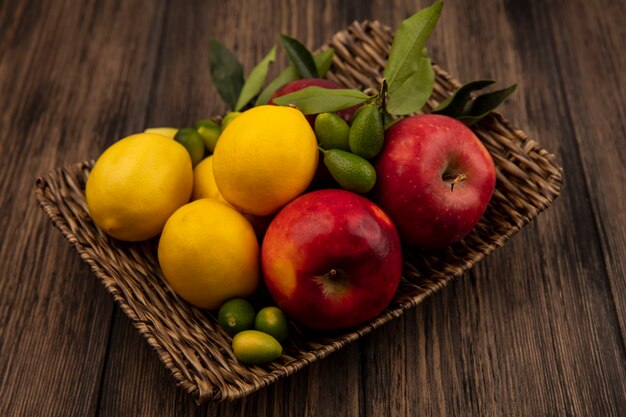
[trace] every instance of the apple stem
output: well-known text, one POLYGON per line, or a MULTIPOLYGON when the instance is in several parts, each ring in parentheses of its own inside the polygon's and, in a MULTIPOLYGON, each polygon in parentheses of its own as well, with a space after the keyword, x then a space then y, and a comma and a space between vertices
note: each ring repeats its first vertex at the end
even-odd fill
POLYGON ((331 269, 329 272, 329 278, 332 279, 336 278, 337 274, 337 271, 335 269, 331 269))
POLYGON ((444 180, 449 181, 451 180, 450 185, 451 183, 451 191, 453 191, 456 184, 460 183, 466 179, 467 177, 465 174, 461 173, 454 176, 455 177, 450 177, 444 178, 444 180))

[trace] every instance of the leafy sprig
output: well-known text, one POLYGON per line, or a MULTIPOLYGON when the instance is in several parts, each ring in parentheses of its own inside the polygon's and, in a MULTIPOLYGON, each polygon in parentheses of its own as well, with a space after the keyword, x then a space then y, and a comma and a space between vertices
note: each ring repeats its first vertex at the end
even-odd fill
POLYGON ((281 105, 295 105, 305 114, 314 114, 338 111, 358 105, 375 98, 360 91, 355 89, 329 89, 313 86, 273 99, 274 103, 281 105))
POLYGON ((280 35, 281 43, 288 56, 301 78, 318 78, 319 74, 312 55, 304 45, 295 39, 285 35, 280 35))
POLYGON ((276 58, 276 47, 272 48, 268 54, 255 66, 244 81, 243 66, 232 51, 222 44, 213 39, 210 42, 210 71, 213 83, 221 97, 231 110, 239 111, 245 108, 256 97, 255 106, 266 104, 274 92, 281 87, 300 78, 324 77, 331 66, 334 53, 333 49, 329 48, 313 56, 302 43, 285 35, 281 35, 281 42, 289 58, 292 63, 264 88, 270 65, 276 58))
MULTIPOLYGON (((292 63, 284 70, 271 82, 265 88, 258 97, 255 103, 255 106, 267 104, 269 100, 276 90, 285 85, 300 78, 300 77, 295 67, 292 63)), ((325 76, 331 65, 334 54, 334 50, 329 48, 313 56, 314 61, 320 78, 325 76)))
MULTIPOLYGON (((358 105, 374 99, 381 103, 385 102, 387 115, 401 116, 413 113, 421 109, 432 93, 434 82, 434 72, 427 52, 424 46, 426 41, 432 32, 439 18, 443 5, 442 1, 438 1, 431 6, 421 10, 401 23, 394 37, 389 57, 384 71, 385 89, 381 88, 378 96, 370 96, 362 93, 358 95, 353 93, 350 97, 352 105, 358 105)), ((305 108, 312 113, 333 112, 346 108, 346 90, 333 90, 329 89, 323 92, 321 88, 314 89, 310 87, 300 91, 286 95, 274 100, 278 104, 291 104, 296 106, 304 112, 305 108)), ((292 59, 295 64, 298 60, 292 59)))
POLYGON ((434 109, 432 113, 445 115, 456 118, 460 121, 468 125, 474 124, 485 117, 503 102, 516 90, 517 84, 512 85, 506 88, 483 94, 471 100, 470 94, 474 91, 480 90, 496 82, 492 80, 476 80, 468 83, 462 86, 434 109))
POLYGON ((243 75, 243 66, 232 52, 227 47, 213 39, 210 42, 210 58, 211 62, 210 69, 212 80, 222 98, 232 111, 241 111, 256 96, 257 96, 263 87, 271 63, 275 61, 276 55, 276 47, 272 47, 270 51, 252 70, 245 81, 243 75))
POLYGON ((434 29, 442 12, 443 2, 437 1, 432 5, 419 11, 401 23, 395 33, 390 52, 383 75, 388 85, 388 96, 387 111, 393 115, 400 116, 414 113, 422 108, 432 93, 434 85, 434 72, 427 52, 424 46, 434 29))
POLYGON ((213 39, 210 42, 210 71, 213 82, 217 89, 219 94, 228 106, 232 109, 235 107, 242 88, 244 84, 243 67, 237 58, 227 47, 213 39))
MULTIPOLYGON (((421 10, 401 23, 396 30, 378 94, 370 95, 354 89, 326 89, 318 87, 310 87, 273 99, 276 104, 297 106, 304 114, 313 114, 338 111, 368 102, 375 101, 381 110, 387 128, 401 117, 420 111, 432 95, 435 77, 431 61, 425 45, 440 18, 443 6, 443 1, 437 1, 430 6, 421 10)), ((266 104, 274 93, 282 86, 300 78, 313 78, 324 77, 331 65, 334 53, 330 48, 313 56, 301 42, 286 35, 280 35, 280 41, 289 59, 291 64, 263 89, 269 67, 276 57, 275 47, 256 65, 244 82, 243 67, 232 52, 214 40, 211 41, 211 75, 221 97, 235 111, 243 110, 256 96, 255 106, 266 104)), ((514 92, 516 85, 481 95, 472 100, 470 94, 495 83, 491 80, 477 80, 464 85, 437 107, 432 113, 451 116, 469 125, 473 124, 482 119, 514 92)))

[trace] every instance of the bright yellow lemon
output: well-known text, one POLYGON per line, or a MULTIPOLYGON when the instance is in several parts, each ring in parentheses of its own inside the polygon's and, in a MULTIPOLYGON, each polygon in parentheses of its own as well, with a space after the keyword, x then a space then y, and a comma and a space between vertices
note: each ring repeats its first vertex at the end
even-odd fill
POLYGON ((257 289, 259 276, 259 246, 253 228, 243 215, 225 203, 212 199, 201 199, 185 205, 176 211, 168 220, 161 235, 158 248, 158 258, 163 274, 175 292, 190 303, 202 308, 217 309, 226 301, 232 298, 249 296, 257 289))
POLYGON ((212 198, 221 201, 226 202, 226 201, 221 194, 216 184, 213 173, 213 156, 209 156, 204 159, 195 167, 193 172, 194 180, 192 196, 192 200, 195 200, 203 198, 212 198))
POLYGON ((192 189, 193 177, 191 160, 185 148, 171 139, 159 134, 139 133, 125 138, 110 146, 97 160, 88 178, 86 186, 86 199, 90 215, 96 224, 108 234, 118 239, 128 241, 139 241, 151 238, 159 234, 170 215, 189 200, 192 189))
POLYGON ((316 138, 312 129, 303 114, 298 110, 288 107, 266 105, 253 108, 243 113, 228 124, 217 143, 213 158, 213 171, 216 183, 223 197, 232 205, 244 213, 262 216, 271 214, 306 190, 314 175, 318 162, 318 151, 316 138))

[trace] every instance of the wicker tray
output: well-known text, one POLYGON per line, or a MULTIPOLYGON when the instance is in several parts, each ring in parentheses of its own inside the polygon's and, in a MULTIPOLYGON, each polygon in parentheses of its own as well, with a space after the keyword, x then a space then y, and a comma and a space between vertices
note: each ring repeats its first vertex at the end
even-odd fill
MULTIPOLYGON (((247 395, 324 357, 403 313, 446 285, 507 240, 552 203, 559 193, 562 182, 562 171, 554 157, 522 132, 514 129, 497 114, 493 114, 473 128, 493 156, 497 169, 497 186, 491 202, 481 222, 465 240, 444 250, 426 253, 406 247, 403 278, 398 291, 390 306, 371 322, 342 333, 324 334, 303 332, 294 327, 289 340, 284 343, 284 353, 280 359, 263 366, 244 366, 235 359, 230 348, 230 338, 219 329, 211 315, 186 303, 172 292, 162 277, 156 256, 156 240, 137 244, 120 242, 105 235, 93 224, 87 212, 83 189, 93 161, 67 166, 38 179, 35 192, 39 203, 51 220, 95 273, 136 328, 155 350, 180 387, 194 395, 198 402, 232 400, 247 395)), ((329 44, 336 52, 328 77, 347 86, 363 89, 375 88, 379 83, 392 38, 392 31, 378 22, 352 23, 348 29, 334 35, 329 44)), ((435 93, 427 105, 430 110, 460 85, 436 65, 435 93)))

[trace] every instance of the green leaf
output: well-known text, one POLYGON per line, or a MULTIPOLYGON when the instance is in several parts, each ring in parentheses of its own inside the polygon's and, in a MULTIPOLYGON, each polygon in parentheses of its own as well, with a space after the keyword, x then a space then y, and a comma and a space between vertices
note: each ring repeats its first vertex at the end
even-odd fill
POLYGON ((478 115, 492 110, 499 106, 503 102, 516 90, 518 84, 514 84, 506 88, 481 95, 476 98, 473 102, 470 108, 469 113, 472 115, 478 115))
POLYGON ((277 76, 261 93, 255 102, 255 106, 267 104, 269 100, 276 90, 292 81, 299 79, 298 73, 293 65, 290 65, 277 76))
POLYGON ((477 122, 486 116, 503 102, 516 90, 517 83, 506 88, 481 95, 474 100, 473 102, 469 103, 467 110, 463 112, 464 113, 456 118, 459 120, 469 126, 477 122))
POLYGON ((442 1, 437 1, 431 6, 423 9, 401 23, 395 33, 388 60, 385 67, 384 76, 389 86, 390 96, 393 91, 399 91, 395 87, 396 84, 402 84, 415 73, 420 70, 423 63, 421 59, 422 55, 422 50, 426 42, 433 30, 440 16, 443 5, 442 1))
POLYGON ((489 114, 489 112, 481 116, 457 116, 456 119, 461 122, 468 126, 470 126, 476 123, 485 117, 489 114))
POLYGON ((433 114, 440 114, 455 117, 461 115, 470 97, 471 92, 482 89, 494 83, 494 80, 477 80, 475 81, 469 82, 457 89, 456 92, 449 96, 432 111, 433 114))
POLYGON ((284 35, 280 35, 281 42, 291 62, 292 62, 301 78, 318 78, 319 76, 313 57, 306 47, 296 39, 284 35))
POLYGON ((326 112, 333 112, 352 107, 374 98, 358 90, 350 89, 328 89, 312 86, 296 92, 285 95, 274 99, 275 103, 281 105, 295 105, 305 114, 316 114, 326 112))
POLYGON ((231 109, 234 108, 244 83, 243 71, 243 67, 234 54, 226 47, 215 40, 211 38, 210 45, 210 71, 213 82, 222 98, 231 109))
POLYGON ((400 83, 396 83, 389 87, 388 98, 386 105, 389 113, 400 116, 414 113, 421 109, 427 101, 431 95, 434 87, 435 76, 429 56, 421 56, 418 60, 418 67, 412 75, 400 83))
POLYGON ((269 53, 253 68, 245 82, 240 93, 239 97, 235 106, 234 111, 239 111, 249 103, 252 98, 258 94, 262 87, 265 81, 270 63, 274 61, 276 57, 276 47, 273 47, 269 53))
MULTIPOLYGON (((277 76, 261 93, 255 102, 255 106, 267 104, 269 100, 276 90, 285 85, 300 78, 294 66, 290 65, 277 76)), ((335 51, 331 48, 314 55, 314 60, 319 73, 321 77, 325 76, 332 63, 332 59, 335 51)))
POLYGON ((332 64, 332 59, 334 55, 334 49, 330 48, 315 55, 313 59, 314 59, 318 74, 320 78, 324 78, 326 75, 332 64))

